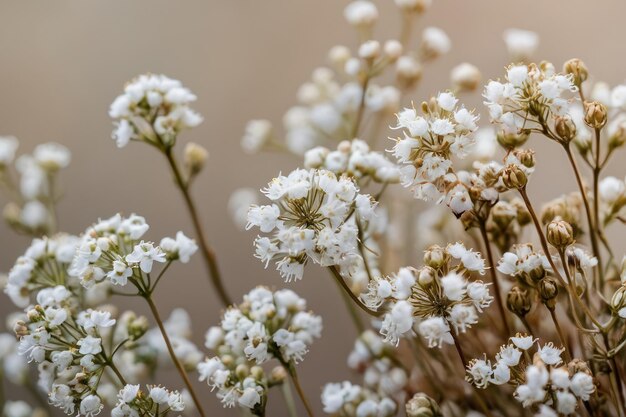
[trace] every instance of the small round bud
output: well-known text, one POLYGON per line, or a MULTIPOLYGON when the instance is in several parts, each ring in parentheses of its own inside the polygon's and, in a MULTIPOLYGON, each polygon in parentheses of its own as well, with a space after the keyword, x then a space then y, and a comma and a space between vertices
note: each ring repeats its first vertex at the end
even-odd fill
POLYGON ((608 115, 607 114, 607 109, 605 105, 599 102, 593 101, 586 101, 584 104, 584 120, 586 124, 590 127, 594 129, 600 129, 606 124, 608 115))
POLYGON ((522 199, 518 198, 514 198, 511 203, 515 208, 517 212, 517 221, 520 226, 524 226, 529 224, 532 220, 530 213, 522 199))
POLYGON ((527 184, 527 177, 525 173, 521 168, 513 164, 509 164, 502 172, 502 179, 505 186, 510 189, 519 189, 524 188, 527 184))
POLYGON ((574 239, 573 230, 570 224, 562 220, 556 220, 549 223, 547 227, 547 239, 550 244, 556 248, 560 250, 564 249, 570 245, 574 243, 574 239))
POLYGON ((350 58, 350 59, 346 61, 344 68, 345 73, 351 76, 357 76, 361 70, 362 68, 361 62, 359 59, 355 58, 350 58))
POLYGON ((406 404, 406 413, 407 417, 439 417, 443 415, 439 406, 436 401, 431 398, 423 393, 416 393, 406 404))
POLYGON ((531 297, 528 291, 518 286, 513 286, 507 295, 507 308, 513 313, 520 317, 523 317, 530 312, 532 305, 531 297))
POLYGON ((538 290, 540 297, 542 301, 548 308, 553 309, 556 303, 556 298, 558 294, 558 283, 554 278, 550 277, 546 277, 539 282, 538 290))
POLYGON ((239 364, 235 369, 235 373, 237 377, 238 378, 242 380, 246 378, 250 373, 251 371, 250 369, 247 365, 243 364, 239 364))
POLYGON ((263 368, 260 366, 252 366, 249 370, 249 374, 256 380, 262 380, 265 374, 263 368))
POLYGON ((460 91, 473 91, 480 85, 482 76, 480 70, 474 65, 467 63, 462 63, 451 70, 451 82, 454 88, 458 89, 460 91))
POLYGON ((388 40, 384 45, 384 52, 390 59, 394 61, 398 59, 402 55, 403 51, 403 46, 399 41, 395 40, 388 40))
POLYGON ((528 132, 524 131, 517 133, 508 133, 501 131, 496 136, 498 143, 503 147, 508 150, 516 148, 524 145, 529 137, 528 132))
POLYGON ((284 382, 287 378, 288 374, 284 367, 280 366, 275 366, 271 371, 269 377, 269 381, 276 384, 284 382))
POLYGON ((419 285, 423 288, 427 288, 434 282, 436 274, 434 270, 430 267, 426 266, 419 270, 418 275, 418 281, 419 285))
POLYGON ((15 203, 11 202, 6 204, 3 210, 3 217, 6 222, 11 226, 16 226, 20 224, 21 211, 19 206, 15 203))
POLYGON ((527 149, 523 149, 525 150, 516 150, 515 149, 514 154, 522 164, 524 166, 528 168, 533 168, 535 165, 535 153, 533 150, 527 149))
POLYGON ((573 76, 573 80, 574 84, 580 87, 581 83, 585 81, 588 77, 588 70, 584 62, 579 59, 575 58, 569 60, 564 63, 563 70, 566 74, 570 74, 573 76))
POLYGON ((358 52, 359 56, 363 59, 368 60, 372 60, 376 58, 380 55, 381 49, 380 42, 373 40, 369 40, 360 45, 358 52))
POLYGON ((16 321, 13 327, 13 330, 15 334, 18 338, 25 336, 29 334, 29 330, 25 323, 21 320, 17 320, 19 321, 16 321))
POLYGON ((129 321, 127 327, 127 331, 131 340, 137 340, 143 336, 147 332, 149 328, 149 324, 148 319, 144 316, 138 316, 129 321))
POLYGON ((379 14, 375 4, 369 1, 363 0, 355 0, 349 4, 344 10, 344 17, 349 24, 357 28, 364 29, 369 29, 378 20, 379 14))
POLYGON ((570 116, 556 116, 555 121, 555 130, 557 134, 560 138, 566 142, 571 141, 576 135, 576 126, 570 116))
POLYGON ((349 48, 345 46, 341 45, 336 45, 329 50, 328 57, 329 61, 335 66, 339 68, 343 69, 346 63, 352 56, 349 48))
POLYGON ((184 151, 184 163, 187 168, 190 175, 193 176, 197 174, 201 171, 204 166, 209 154, 205 148, 198 144, 191 142, 186 144, 184 151))
POLYGON ((411 56, 406 55, 399 57, 396 63, 396 76, 401 88, 409 88, 413 86, 421 79, 422 73, 422 65, 414 58, 411 56))
POLYGON ((449 256, 442 247, 437 245, 433 245, 426 250, 424 256, 424 264, 436 270, 440 268, 446 264, 449 260, 449 256))
POLYGON ((622 308, 626 307, 626 286, 623 285, 612 295, 610 307, 616 315, 622 308))

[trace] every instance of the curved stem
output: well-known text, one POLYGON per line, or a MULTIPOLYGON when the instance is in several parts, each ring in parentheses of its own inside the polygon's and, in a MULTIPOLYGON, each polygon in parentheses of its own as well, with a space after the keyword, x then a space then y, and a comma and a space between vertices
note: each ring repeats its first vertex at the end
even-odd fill
POLYGON ((570 351, 569 344, 568 344, 564 334, 558 321, 558 317, 556 316, 555 309, 546 306, 549 311, 557 333, 561 343, 565 349, 566 362, 570 362, 572 358, 570 351))
POLYGON ((157 308, 153 301, 151 296, 148 294, 144 296, 156 321, 164 340, 171 358, 186 386, 189 391, 191 396, 198 411, 202 417, 205 417, 205 413, 185 370, 175 353, 157 308))
POLYGON ((172 152, 172 147, 164 149, 164 153, 167 159, 175 179, 177 185, 182 194, 188 211, 192 221, 205 263, 209 273, 209 277, 223 305, 228 307, 232 302, 225 289, 222 282, 221 276, 214 251, 209 245, 206 239, 198 216, 196 207, 190 194, 187 183, 184 180, 172 152))
MULTIPOLYGON (((589 230, 589 234, 594 255, 598 259, 596 286, 597 290, 601 291, 602 287, 601 285, 604 281, 604 273, 602 263, 601 254, 599 248, 596 229, 598 218, 596 217, 594 222, 586 190, 584 185, 577 165, 569 145, 564 145, 564 147, 571 165, 574 172, 577 183, 584 205, 589 230)), ((597 201, 597 195, 594 198, 594 206, 597 201)), ((594 196, 598 187, 594 186, 594 196)), ((596 175, 594 170, 594 184, 596 175)))
POLYGON ((296 390, 304 406, 309 417, 315 417, 313 412, 310 404, 300 384, 297 373, 294 366, 291 364, 286 364, 287 371, 290 376, 296 390))
POLYGON ((490 244, 487 233, 486 227, 484 221, 480 221, 479 226, 481 234, 485 247, 490 268, 489 268, 496 297, 496 301, 502 320, 506 334, 506 338, 510 337, 511 332, 503 302, 499 283, 496 272, 494 259, 490 244))
POLYGON ((329 268, 337 282, 343 289, 346 294, 356 303, 358 307, 372 316, 377 317, 381 316, 381 312, 377 311, 373 311, 363 304, 360 299, 356 296, 345 282, 345 281, 335 266, 330 266, 329 268))

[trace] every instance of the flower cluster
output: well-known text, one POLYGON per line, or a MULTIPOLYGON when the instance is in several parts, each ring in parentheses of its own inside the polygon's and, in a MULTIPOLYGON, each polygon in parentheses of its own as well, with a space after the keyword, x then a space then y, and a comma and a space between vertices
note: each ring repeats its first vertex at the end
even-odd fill
POLYGON ((145 393, 141 388, 139 384, 134 385, 130 384, 126 384, 118 393, 116 406, 111 410, 111 417, 121 417, 145 415, 156 416, 164 416, 171 412, 180 412, 185 410, 185 403, 182 395, 177 391, 171 391, 159 385, 147 385, 145 393))
POLYGON ((286 281, 302 279, 305 265, 309 259, 323 266, 336 266, 345 271, 350 271, 359 259, 357 238, 359 233, 359 228, 365 228, 374 215, 375 204, 369 195, 361 194, 352 180, 346 177, 338 177, 330 171, 297 169, 286 176, 278 176, 262 192, 272 201, 272 205, 250 207, 247 228, 255 226, 265 233, 273 233, 272 237, 258 237, 255 242, 257 257, 267 265, 273 259, 277 258, 277 269, 286 281))
POLYGON ((573 360, 564 367, 561 355, 564 349, 555 347, 551 342, 540 346, 534 338, 523 333, 510 338, 510 343, 501 347, 500 351, 496 356, 496 361, 494 365, 487 359, 476 359, 471 361, 467 368, 467 381, 479 388, 485 389, 491 384, 497 385, 510 384, 516 387, 514 397, 525 407, 538 406, 541 417, 555 417, 559 415, 571 415, 575 413, 578 406, 578 400, 588 401, 596 390, 593 376, 585 361, 573 360), (536 344, 536 351, 532 362, 530 362, 530 354, 536 344))
POLYGON ((32 154, 22 154, 15 160, 16 152, 20 142, 14 137, 0 137, 0 185, 5 187, 12 192, 9 196, 12 201, 4 207, 4 218, 11 227, 20 232, 36 235, 55 232, 55 207, 59 196, 55 185, 59 171, 69 165, 71 158, 69 150, 64 146, 53 142, 41 144, 35 147, 32 154), (18 181, 14 182, 10 170, 12 164, 19 175, 18 181))
POLYGON ((314 169, 321 169, 333 172, 339 176, 345 174, 356 179, 358 181, 364 181, 371 178, 374 182, 387 183, 397 183, 399 180, 399 170, 398 166, 387 159, 380 152, 372 151, 367 143, 359 139, 355 139, 351 141, 343 141, 338 145, 337 150, 331 152, 328 148, 322 147, 316 147, 306 152, 304 158, 304 164, 305 168, 314 169))
POLYGON ((380 329, 387 342, 398 344, 400 337, 412 331, 416 325, 420 335, 427 339, 429 347, 441 346, 445 343, 453 343, 451 328, 458 334, 463 333, 474 324, 478 323, 478 314, 490 305, 493 299, 489 292, 488 284, 482 282, 469 280, 472 271, 481 274, 485 274, 485 261, 478 252, 468 249, 461 243, 456 243, 443 248, 434 245, 426 251, 424 258, 425 266, 418 270, 403 267, 396 275, 382 279, 373 280, 370 284, 368 293, 360 295, 364 302, 369 308, 377 308, 385 303, 385 315, 380 329))
POLYGON ((125 86, 124 93, 118 96, 111 105, 109 111, 110 117, 117 120, 115 129, 112 136, 119 148, 124 147, 132 140, 144 140, 155 145, 173 144, 178 133, 182 130, 198 126, 203 120, 201 116, 190 108, 190 104, 196 100, 196 96, 179 82, 164 75, 145 74, 138 77, 125 86))
POLYGON ((244 301, 240 305, 229 308, 224 314, 220 326, 210 328, 206 335, 206 346, 217 355, 197 365, 200 379, 218 390, 217 395, 226 407, 241 406, 252 410, 260 416, 264 409, 270 382, 276 383, 278 371, 268 376, 260 366, 274 359, 278 361, 289 373, 293 372, 296 363, 302 361, 313 341, 321 336, 322 326, 321 318, 306 311, 306 301, 290 290, 281 290, 273 292, 263 287, 257 287, 244 296, 244 301))
MULTIPOLYGON (((352 140, 358 133, 358 126, 363 119, 375 120, 376 124, 383 125, 399 107, 402 92, 413 89, 422 77, 423 64, 448 52, 451 42, 447 35, 440 28, 428 27, 424 29, 418 50, 412 51, 408 48, 411 20, 427 8, 427 2, 398 2, 405 27, 399 40, 393 39, 382 42, 374 39, 372 30, 379 17, 378 9, 373 2, 366 0, 354 0, 343 10, 346 21, 359 32, 362 42, 354 52, 344 45, 335 45, 328 53, 329 67, 321 67, 314 70, 310 80, 300 87, 297 94, 297 104, 289 109, 284 116, 285 144, 276 140, 271 123, 266 120, 253 120, 247 125, 241 146, 248 152, 257 152, 263 149, 281 147, 298 156, 317 146, 333 147, 342 140, 352 140), (390 85, 382 85, 374 83, 385 74, 395 75, 395 82, 390 85)), ((466 78, 475 78, 476 71, 461 68, 462 72, 454 78, 467 85, 466 78)))
POLYGON ((505 133, 517 134, 529 128, 548 129, 554 127, 564 139, 571 140, 576 131, 570 119, 569 125, 565 126, 563 116, 568 116, 572 99, 567 97, 567 93, 578 92, 572 74, 556 73, 553 64, 545 63, 540 67, 534 64, 524 65, 512 65, 507 70, 505 82, 495 81, 490 81, 485 88, 484 93, 485 101, 492 121, 501 125, 505 133), (567 138, 560 134, 561 127, 571 130, 567 138))
POLYGON ((417 199, 441 201, 445 198, 447 203, 455 213, 460 214, 470 208, 471 203, 465 186, 461 184, 452 169, 452 156, 462 158, 467 155, 474 141, 471 135, 477 128, 476 122, 478 118, 470 111, 458 105, 458 100, 451 92, 443 92, 429 103, 423 103, 421 109, 423 116, 414 108, 405 109, 397 115, 398 121, 396 128, 402 130, 404 137, 396 139, 392 152, 402 166, 401 179, 403 185, 410 188, 417 199))
POLYGON ((390 417, 396 415, 398 408, 396 403, 391 399, 387 397, 382 397, 366 388, 345 381, 341 383, 330 383, 325 385, 322 392, 321 398, 324 408, 324 412, 335 416, 348 417, 368 417, 372 416, 381 417, 390 417))

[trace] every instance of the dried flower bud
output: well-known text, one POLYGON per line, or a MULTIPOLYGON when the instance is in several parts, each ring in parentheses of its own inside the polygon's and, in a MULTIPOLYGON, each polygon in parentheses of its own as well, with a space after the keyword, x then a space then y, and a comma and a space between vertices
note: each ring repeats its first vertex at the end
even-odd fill
POLYGON ((190 176, 194 176, 200 172, 204 166, 209 154, 205 148, 198 144, 191 142, 186 144, 184 151, 184 162, 189 172, 190 176))
POLYGON ((341 45, 336 45, 329 50, 328 57, 329 60, 335 67, 343 69, 346 63, 352 56, 349 48, 345 46, 341 45))
POLYGON ((403 52, 403 48, 402 43, 396 40, 389 40, 385 42, 383 49, 386 56, 393 61, 397 60, 401 56, 403 52))
POLYGON ((573 230, 570 224, 562 220, 556 220, 549 223, 547 227, 547 239, 550 244, 556 248, 561 250, 565 248, 574 243, 574 239, 573 230))
POLYGON ((451 70, 451 83, 454 88, 460 91, 473 91, 480 85, 482 76, 480 70, 474 65, 467 63, 462 63, 451 70))
POLYGON ((6 222, 12 227, 20 225, 20 216, 21 212, 20 207, 16 204, 12 202, 6 204, 3 210, 3 217, 6 222))
POLYGON ((276 384, 284 382, 287 378, 288 374, 284 367, 280 366, 275 366, 271 371, 269 377, 269 381, 276 384))
POLYGON ((622 147, 626 142, 626 123, 622 121, 615 129, 615 130, 611 135, 608 140, 608 144, 609 150, 613 150, 622 147))
POLYGON ((13 330, 15 334, 18 338, 25 336, 29 334, 29 330, 25 323, 21 320, 17 320, 19 321, 16 321, 13 327, 13 330))
POLYGON ((599 102, 595 101, 590 102, 586 101, 584 104, 584 120, 586 124, 590 127, 594 129, 600 129, 606 124, 607 120, 607 109, 605 105, 599 102))
POLYGON ((538 286, 539 294, 543 303, 549 308, 552 309, 555 307, 556 302, 556 298, 558 294, 558 284, 556 280, 552 277, 546 277, 540 281, 538 286))
POLYGON ((519 133, 507 133, 502 131, 497 134, 497 140, 499 144, 503 147, 508 150, 516 148, 524 145, 529 138, 529 134, 526 130, 519 133))
POLYGON ((421 269, 420 270, 418 274, 418 281, 419 285, 423 288, 428 288, 434 281, 436 274, 432 267, 426 266, 421 269))
POLYGON ((518 150, 514 151, 514 154, 525 167, 529 168, 533 168, 535 165, 535 153, 533 150, 529 149, 525 149, 523 150, 518 150))
POLYGON ((611 308, 616 315, 620 309, 626 307, 626 286, 622 285, 613 295, 611 299, 611 305, 610 303, 611 308))
POLYGON ((443 415, 438 404, 430 397, 423 393, 416 393, 406 404, 406 413, 407 417, 439 417, 443 415))
POLYGON ((509 203, 505 201, 500 201, 495 204, 491 210, 491 218, 496 225, 501 229, 507 229, 513 220, 515 220, 517 216, 517 213, 514 207, 509 203))
POLYGON ((570 116, 556 116, 555 121, 555 130, 558 136, 566 142, 571 141, 576 135, 576 126, 570 116))
POLYGON ((518 286, 513 286, 507 295, 507 308, 513 313, 520 317, 523 317, 531 311, 532 303, 530 295, 528 291, 518 286))
POLYGON ((424 260, 424 264, 436 270, 440 268, 444 265, 449 261, 449 256, 442 247, 437 245, 433 245, 425 251, 424 260))
POLYGON ((567 364, 568 372, 572 375, 573 375, 579 372, 583 372, 589 375, 593 375, 586 361, 579 359, 574 359, 567 364))
POLYGON ((573 81, 576 86, 580 87, 581 83, 585 81, 588 77, 588 70, 584 62, 578 58, 574 58, 569 60, 564 63, 563 70, 566 74, 571 74, 573 77, 573 81))
POLYGON ((502 176, 503 182, 506 187, 510 189, 520 189, 525 187, 527 183, 527 177, 525 173, 519 166, 513 164, 509 164, 502 172, 502 176))
POLYGON ((367 60, 372 60, 376 58, 380 55, 381 49, 380 42, 373 40, 369 40, 360 45, 358 52, 360 58, 367 60))

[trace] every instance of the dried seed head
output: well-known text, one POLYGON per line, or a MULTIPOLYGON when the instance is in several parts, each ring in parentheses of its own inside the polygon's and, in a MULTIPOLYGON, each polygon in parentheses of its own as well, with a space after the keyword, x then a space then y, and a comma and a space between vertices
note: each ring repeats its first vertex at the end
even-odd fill
POLYGON ((503 182, 506 187, 510 189, 520 189, 525 187, 528 181, 527 177, 525 173, 519 166, 513 164, 509 164, 502 172, 502 176, 503 182))
POLYGON ((184 162, 191 177, 197 174, 201 171, 205 164, 209 154, 207 150, 200 145, 192 142, 186 144, 184 151, 184 162))
POLYGON ((531 310, 532 304, 530 295, 528 291, 518 286, 513 286, 507 295, 507 307, 510 311, 518 316, 523 318, 531 310))
POLYGON ((586 101, 584 104, 584 120, 586 124, 590 127, 594 129, 601 129, 606 124, 608 115, 607 114, 607 109, 605 105, 599 102, 595 101, 586 101))
POLYGON ((556 248, 562 250, 574 243, 574 237, 573 230, 571 225, 565 221, 561 220, 554 220, 548 224, 547 229, 547 238, 548 242, 556 248))
POLYGON ((528 132, 524 131, 517 133, 507 133, 502 131, 497 134, 497 140, 499 144, 503 147, 508 150, 516 148, 524 145, 529 137, 528 132))
POLYGON ((423 393, 416 393, 406 404, 406 413, 408 417, 438 417, 442 416, 442 414, 439 405, 430 397, 423 393))
POLYGON ((424 258, 424 264, 436 270, 440 268, 444 265, 449 261, 449 255, 445 252, 444 248, 437 245, 433 245, 425 251, 424 258))
POLYGON ((555 130, 557 134, 561 139, 567 143, 573 139, 576 135, 576 126, 570 116, 556 116, 555 121, 555 130))
POLYGON ((564 73, 572 75, 574 84, 580 88, 580 86, 588 77, 588 70, 584 62, 578 58, 574 58, 569 60, 564 63, 563 70, 564 73))
POLYGON ((548 276, 541 280, 538 287, 540 296, 543 303, 549 308, 554 309, 556 302, 556 298, 558 294, 558 284, 556 280, 552 277, 548 276))

